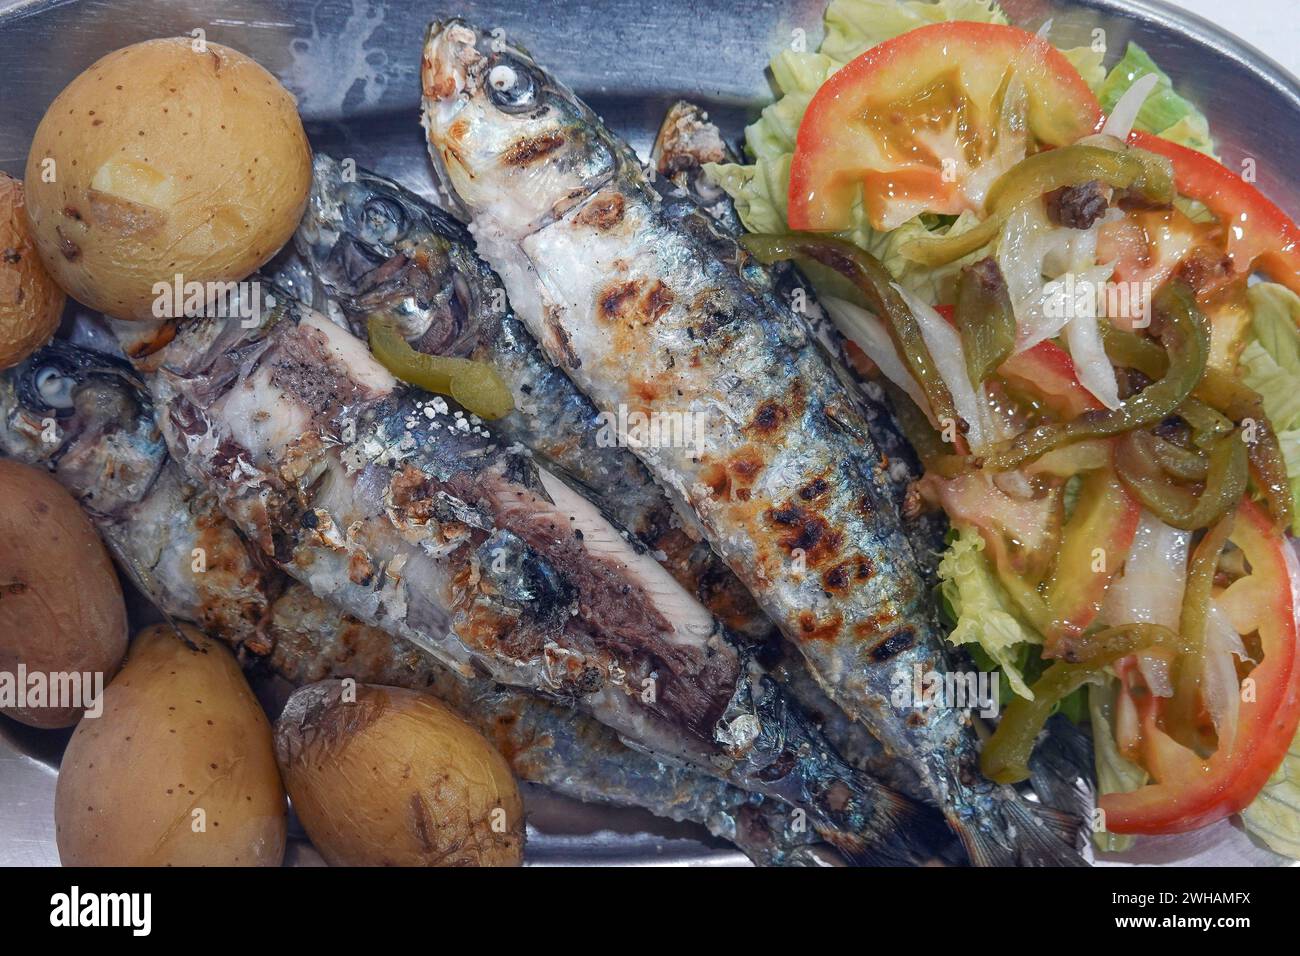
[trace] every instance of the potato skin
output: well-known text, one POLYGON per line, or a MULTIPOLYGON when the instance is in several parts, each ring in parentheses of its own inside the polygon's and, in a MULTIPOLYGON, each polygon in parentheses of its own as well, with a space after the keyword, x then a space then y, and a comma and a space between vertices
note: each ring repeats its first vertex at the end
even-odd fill
POLYGON ((0 171, 0 370, 16 365, 47 341, 57 330, 66 296, 44 268, 28 231, 22 183, 0 171))
POLYGON ((43 263, 72 297, 100 311, 125 319, 154 319, 154 282, 172 283, 178 273, 186 281, 209 282, 241 280, 269 259, 291 237, 304 209, 310 182, 310 150, 293 98, 267 70, 242 53, 212 42, 196 53, 189 37, 150 40, 109 53, 73 80, 52 103, 36 131, 26 164, 27 214, 43 263), (54 160, 54 182, 42 176, 48 159, 54 160))
MULTIPOLYGON (((30 672, 102 672, 105 685, 117 671, 127 647, 127 617, 120 584, 110 559, 96 531, 76 501, 49 474, 13 461, 0 459, 0 671, 16 675, 20 663, 30 672)), ((80 708, 3 708, 6 714, 34 727, 51 728, 71 726, 81 717, 80 708)))
POLYGON ((183 628, 189 647, 167 625, 155 625, 135 636, 125 667, 106 690, 102 717, 82 719, 65 752, 56 788, 55 813, 57 846, 64 866, 278 866, 283 860, 286 837, 286 800, 274 758, 270 725, 229 650, 190 627, 183 628), (206 830, 194 833, 194 809, 204 810, 206 830))
POLYGON ((331 865, 374 866, 512 866, 521 864, 524 839, 524 813, 517 787, 504 759, 481 735, 431 696, 407 689, 355 684, 355 702, 344 699, 345 682, 332 680, 302 687, 291 697, 276 726, 276 752, 293 807, 316 848, 331 865))

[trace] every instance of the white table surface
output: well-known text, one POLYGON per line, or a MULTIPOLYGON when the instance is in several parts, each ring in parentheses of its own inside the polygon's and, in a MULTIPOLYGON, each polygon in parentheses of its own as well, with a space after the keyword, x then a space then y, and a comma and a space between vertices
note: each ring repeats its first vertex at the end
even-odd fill
POLYGON ((1300 0, 1166 0, 1170 5, 1186 9, 1226 29, 1256 47, 1296 75, 1300 77, 1300 0))

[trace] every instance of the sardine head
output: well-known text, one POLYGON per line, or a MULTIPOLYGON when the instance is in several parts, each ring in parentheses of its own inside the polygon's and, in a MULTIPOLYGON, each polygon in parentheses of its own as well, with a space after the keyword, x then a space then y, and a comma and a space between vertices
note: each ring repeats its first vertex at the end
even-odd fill
POLYGON ((540 69, 527 53, 505 41, 500 30, 485 32, 456 19, 431 24, 422 64, 423 121, 433 162, 443 185, 478 223, 519 239, 563 213, 568 206, 614 174, 617 150, 599 134, 590 114, 563 85, 540 69))
POLYGON ((313 160, 313 178, 308 211, 295 235, 295 247, 305 264, 314 290, 313 304, 336 318, 340 314, 355 335, 365 337, 369 318, 378 317, 396 323, 405 338, 421 350, 443 355, 470 348, 462 342, 473 306, 486 294, 479 287, 492 282, 489 271, 472 256, 472 239, 463 224, 386 178, 318 153, 313 160))
POLYGON ((113 357, 55 340, 0 377, 0 453, 56 472, 60 482, 92 510, 109 515, 124 503, 139 500, 152 484, 166 459, 166 450, 153 418, 153 410, 147 391, 127 364, 113 357))

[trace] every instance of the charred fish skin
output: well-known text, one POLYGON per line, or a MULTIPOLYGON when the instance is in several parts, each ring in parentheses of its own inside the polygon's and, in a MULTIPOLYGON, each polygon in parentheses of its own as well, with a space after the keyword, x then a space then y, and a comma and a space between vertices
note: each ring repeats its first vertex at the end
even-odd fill
POLYGON ((704 451, 680 447, 635 448, 657 479, 693 505, 712 544, 802 653, 833 700, 872 731, 890 751, 914 765, 976 864, 1077 864, 1079 856, 1014 792, 979 777, 977 745, 967 713, 917 704, 908 692, 916 673, 946 672, 942 643, 923 579, 879 473, 871 439, 850 395, 800 324, 775 296, 747 282, 662 208, 662 200, 631 155, 583 104, 521 51, 458 20, 431 26, 422 65, 423 121, 438 176, 471 215, 479 250, 502 278, 519 318, 599 409, 709 415, 710 446, 704 451))
MULTIPOLYGON (((313 304, 330 313, 337 310, 356 335, 364 334, 365 321, 374 314, 397 320, 418 350, 471 357, 494 364, 515 393, 518 410, 492 426, 499 433, 529 448, 576 479, 605 511, 654 550, 657 559, 730 628, 766 645, 777 634, 744 588, 705 542, 693 543, 675 526, 673 505, 631 451, 609 442, 607 420, 550 360, 509 310, 499 280, 473 251, 467 229, 394 182, 357 167, 345 174, 342 163, 319 152, 314 158, 311 199, 295 243, 309 284, 324 291, 313 304)), ((891 759, 861 725, 846 720, 796 661, 783 659, 781 685, 815 715, 828 740, 853 765, 913 799, 932 800, 908 765, 891 759)), ((740 251, 733 238, 718 236, 735 252, 740 251)), ((757 272, 754 281, 766 281, 766 272, 757 272)))
POLYGON ((214 319, 188 320, 165 346, 144 358, 162 432, 189 479, 215 493, 223 510, 260 551, 284 570, 364 622, 416 643, 467 676, 475 667, 502 683, 573 701, 633 744, 803 809, 821 837, 854 862, 906 863, 929 856, 934 837, 928 812, 847 765, 782 698, 780 689, 749 674, 742 654, 712 617, 654 561, 635 549, 594 507, 512 444, 506 447, 477 422, 433 396, 400 386, 350 332, 280 294, 280 303, 253 329, 214 319))
POLYGON ((710 239, 718 256, 732 264, 739 274, 761 288, 774 290, 807 327, 854 398, 879 455, 879 472, 928 585, 937 585, 937 559, 945 551, 948 522, 941 511, 913 514, 908 498, 912 483, 923 476, 922 466, 896 421, 891 398, 878 382, 861 373, 851 345, 815 300, 796 268, 786 262, 767 269, 759 266, 737 241, 745 231, 729 195, 710 180, 702 165, 706 163, 727 163, 740 161, 701 106, 680 99, 668 109, 652 148, 651 168, 675 188, 662 188, 665 215, 678 217, 686 227, 702 233, 698 221, 704 212, 714 227, 710 239))
MULTIPOLYGON (((882 456, 882 474, 928 583, 936 584, 938 559, 946 546, 947 518, 941 511, 911 515, 907 508, 909 488, 924 472, 894 417, 893 402, 880 386, 859 370, 846 338, 813 299, 797 270, 787 262, 771 269, 749 268, 749 256, 735 240, 744 230, 730 197, 707 177, 703 163, 738 162, 738 157, 700 106, 681 99, 669 107, 651 152, 651 167, 690 199, 687 203, 676 202, 668 192, 664 210, 694 221, 702 209, 716 227, 718 254, 734 263, 744 277, 765 287, 773 285, 793 309, 794 290, 800 290, 800 308, 792 310, 802 317, 854 395, 871 436, 882 456)), ((1078 820, 1083 845, 1095 802, 1095 770, 1088 739, 1063 715, 1049 721, 1047 735, 1030 757, 1031 781, 1021 789, 1031 789, 1043 804, 1078 820)), ((800 658, 789 646, 770 669, 797 699, 818 718, 822 733, 849 762, 885 780, 891 787, 916 798, 919 781, 903 779, 901 771, 914 775, 901 761, 886 770, 880 744, 827 699, 800 658)))
MULTIPOLYGON (((665 114, 651 151, 650 167, 672 187, 661 189, 664 212, 712 246, 718 257, 731 264, 744 279, 764 291, 776 291, 788 302, 795 288, 802 288, 792 267, 765 269, 757 265, 737 241, 744 229, 729 196, 705 176, 703 163, 736 161, 736 156, 701 106, 679 99, 665 114)), ((914 798, 933 800, 909 764, 892 759, 862 724, 851 719, 830 700, 808 670, 802 656, 788 643, 774 655, 771 671, 818 720, 821 731, 847 760, 914 798)), ((921 476, 920 465, 893 420, 887 397, 853 371, 843 337, 805 291, 800 314, 828 355, 838 360, 835 367, 841 378, 852 386, 871 437, 882 453, 881 476, 897 509, 902 510, 910 483, 921 476)), ((915 553, 937 555, 944 547, 945 522, 923 516, 917 520, 904 520, 904 528, 915 553)))
POLYGON ((314 157, 312 188, 307 212, 294 238, 300 261, 286 264, 313 293, 311 305, 344 322, 358 337, 366 334, 366 321, 375 314, 396 322, 417 351, 471 358, 493 364, 514 393, 516 411, 493 424, 494 433, 530 449, 577 486, 619 525, 643 541, 682 585, 700 598, 729 629, 757 642, 771 638, 774 629, 742 586, 702 539, 690 508, 671 502, 635 456, 617 443, 610 423, 551 361, 514 316, 499 280, 473 250, 472 237, 461 223, 394 182, 363 169, 347 170, 334 158, 319 153, 314 157))
POLYGON ((831 852, 789 806, 624 746, 610 730, 579 711, 480 678, 462 679, 415 646, 348 616, 263 561, 219 510, 214 496, 191 487, 168 456, 154 422, 150 399, 131 369, 115 359, 58 342, 0 375, 0 451, 7 457, 47 469, 82 503, 113 502, 111 507, 90 512, 119 565, 167 618, 195 624, 233 649, 246 667, 267 670, 297 685, 338 677, 428 691, 459 711, 504 753, 518 776, 579 800, 643 808, 668 819, 704 824, 715 836, 732 841, 758 865, 824 865, 831 852))
POLYGON ((252 559, 244 543, 223 520, 214 521, 215 500, 188 487, 168 457, 149 395, 131 367, 119 359, 56 340, 0 376, 0 454, 51 472, 88 512, 123 571, 168 616, 191 621, 212 634, 235 628, 255 634, 256 624, 267 611, 268 565, 252 559))

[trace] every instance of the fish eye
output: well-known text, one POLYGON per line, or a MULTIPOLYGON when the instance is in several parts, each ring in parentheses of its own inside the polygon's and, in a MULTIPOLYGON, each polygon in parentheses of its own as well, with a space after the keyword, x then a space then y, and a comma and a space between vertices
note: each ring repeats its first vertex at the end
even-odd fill
POLYGON ((362 238, 368 242, 389 245, 393 244, 405 235, 408 227, 406 214, 397 202, 382 196, 374 196, 367 200, 362 212, 360 225, 362 238))
POLYGON ((40 415, 52 414, 59 418, 67 417, 75 408, 76 377, 56 362, 52 363, 43 362, 29 366, 18 382, 18 399, 24 407, 40 415))
POLYGON ((65 409, 73 407, 73 391, 75 387, 75 380, 58 369, 47 366, 36 370, 33 376, 33 382, 36 392, 47 406, 58 409, 65 409))
POLYGON ((516 58, 506 55, 498 55, 487 72, 484 83, 484 87, 493 104, 504 112, 515 113, 531 110, 537 106, 540 88, 535 72, 528 66, 516 58))

